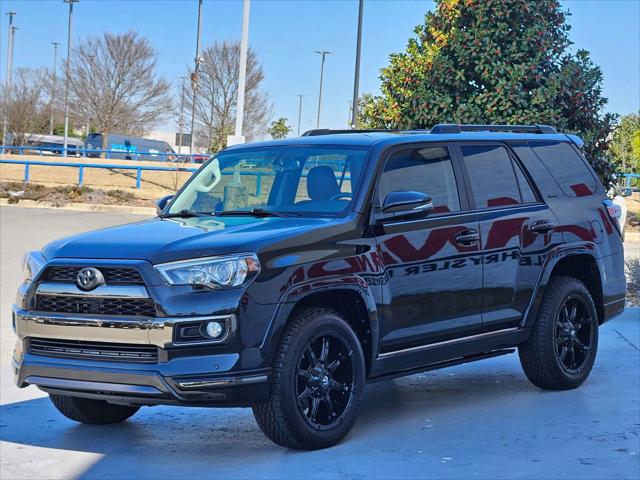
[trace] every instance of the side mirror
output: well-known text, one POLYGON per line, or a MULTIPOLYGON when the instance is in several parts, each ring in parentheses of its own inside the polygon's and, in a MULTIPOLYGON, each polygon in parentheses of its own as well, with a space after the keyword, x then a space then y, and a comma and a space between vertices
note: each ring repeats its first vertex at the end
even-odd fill
POLYGON ((382 214, 382 219, 395 218, 417 218, 426 216, 432 212, 434 206, 431 198, 427 193, 412 191, 395 191, 389 193, 386 197, 381 208, 382 214))
POLYGON ((162 212, 166 207, 169 202, 173 199, 174 195, 169 195, 162 197, 155 202, 156 208, 156 212, 159 216, 162 212))
POLYGON ((621 194, 624 197, 632 196, 633 191, 632 190, 630 187, 627 187, 622 189, 621 194))

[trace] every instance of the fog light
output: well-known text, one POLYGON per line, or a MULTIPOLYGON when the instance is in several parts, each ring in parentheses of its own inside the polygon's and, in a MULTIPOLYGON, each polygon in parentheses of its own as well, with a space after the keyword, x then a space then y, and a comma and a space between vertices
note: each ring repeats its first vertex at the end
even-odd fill
POLYGON ((206 326, 206 335, 213 339, 219 338, 223 333, 224 329, 222 324, 218 322, 208 322, 206 326))

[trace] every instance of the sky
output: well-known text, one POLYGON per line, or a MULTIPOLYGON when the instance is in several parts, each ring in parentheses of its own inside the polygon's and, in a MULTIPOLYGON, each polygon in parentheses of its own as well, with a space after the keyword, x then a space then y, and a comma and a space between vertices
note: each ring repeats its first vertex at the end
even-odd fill
MULTIPOLYGON (((251 47, 256 50, 265 72, 264 88, 273 103, 273 118, 286 117, 297 132, 298 94, 304 94, 301 131, 315 127, 318 102, 320 57, 315 50, 333 51, 326 59, 321 120, 321 128, 346 128, 353 88, 358 2, 354 0, 252 0, 249 39, 251 47)), ((569 20, 574 48, 587 49, 604 73, 604 95, 609 98, 608 111, 621 114, 637 112, 640 108, 640 0, 570 0, 562 3, 571 13, 569 20)), ((158 55, 158 73, 174 83, 194 63, 196 36, 197 0, 82 0, 74 6, 72 42, 105 31, 123 32, 132 29, 149 38, 158 55)), ((389 54, 403 51, 416 25, 423 22, 425 12, 434 8, 434 2, 425 0, 365 0, 360 93, 379 93, 379 70, 388 64, 389 54)), ((68 7, 60 0, 0 0, 0 61, 2 77, 6 71, 7 11, 15 11, 14 25, 18 27, 15 39, 14 67, 50 67, 53 59, 52 41, 62 42, 62 57, 66 48, 67 17, 68 7)), ((202 19, 202 42, 204 46, 215 41, 240 39, 243 2, 239 0, 204 0, 202 19)), ((158 129, 172 131, 172 122, 166 122, 158 129)))

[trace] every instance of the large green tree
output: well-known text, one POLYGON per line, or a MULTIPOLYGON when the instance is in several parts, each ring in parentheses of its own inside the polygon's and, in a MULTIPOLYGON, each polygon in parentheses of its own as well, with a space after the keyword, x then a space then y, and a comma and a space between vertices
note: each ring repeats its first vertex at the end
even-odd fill
POLYGON ((425 22, 417 27, 404 52, 390 55, 390 65, 381 71, 381 94, 365 103, 361 116, 362 126, 380 128, 428 128, 437 123, 526 124, 550 124, 565 132, 577 133, 585 140, 587 154, 603 180, 607 181, 613 167, 603 159, 616 116, 602 111, 608 100, 602 96, 602 74, 584 49, 571 52, 567 16, 557 0, 436 0, 436 10, 426 14, 425 22))
POLYGON ((279 139, 286 138, 288 134, 292 131, 292 127, 289 126, 287 118, 281 116, 278 120, 272 121, 269 130, 269 132, 273 139, 279 139))
POLYGON ((634 152, 634 138, 636 143, 640 137, 640 114, 630 114, 622 117, 619 124, 614 131, 609 147, 609 157, 616 165, 621 172, 640 172, 640 153, 637 146, 634 152))

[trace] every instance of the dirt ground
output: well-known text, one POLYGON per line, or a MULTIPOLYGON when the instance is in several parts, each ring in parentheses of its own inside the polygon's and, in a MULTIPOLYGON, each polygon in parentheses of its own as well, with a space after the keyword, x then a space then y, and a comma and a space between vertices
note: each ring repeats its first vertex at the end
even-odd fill
POLYGON ((631 231, 640 232, 640 193, 634 193, 633 195, 625 198, 626 203, 628 211, 627 216, 626 231, 631 231))
MULTIPOLYGON (((84 168, 84 186, 109 190, 118 189, 129 192, 142 199, 151 200, 173 193, 191 176, 191 172, 178 172, 179 167, 197 168, 198 165, 189 164, 185 165, 166 162, 134 161, 93 158, 89 159, 77 158, 67 158, 64 163, 86 163, 112 165, 160 167, 174 168, 174 171, 142 171, 141 189, 136 189, 136 170, 130 170, 84 168)), ((30 182, 51 187, 77 185, 79 169, 75 167, 53 167, 33 165, 30 168, 30 182)), ((25 165, 0 164, 0 181, 21 182, 24 178, 25 165)), ((2 155, 1 159, 30 160, 48 162, 59 162, 64 159, 57 157, 2 155)))

